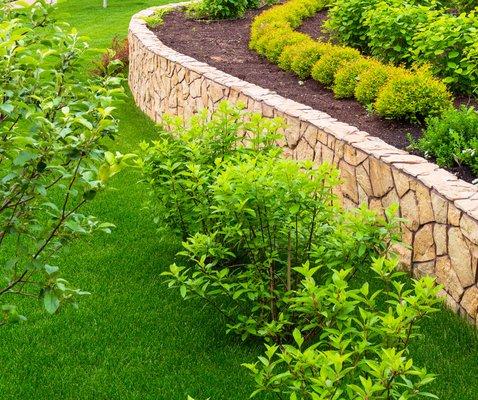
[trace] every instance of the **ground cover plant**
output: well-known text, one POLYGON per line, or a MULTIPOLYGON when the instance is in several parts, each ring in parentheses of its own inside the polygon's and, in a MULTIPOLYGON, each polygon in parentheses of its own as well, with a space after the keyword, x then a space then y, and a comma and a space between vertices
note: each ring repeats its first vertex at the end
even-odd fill
MULTIPOLYGON (((4 399, 32 398, 39 399, 63 398, 68 399, 185 399, 188 393, 198 400, 209 398, 243 400, 249 396, 254 383, 246 369, 238 367, 241 362, 252 363, 262 352, 262 347, 227 336, 217 327, 227 322, 208 308, 193 300, 184 302, 176 291, 163 290, 164 277, 159 276, 159 272, 168 270, 180 248, 179 237, 166 229, 160 236, 151 220, 155 218, 141 207, 147 199, 145 186, 136 182, 141 178, 134 170, 113 177, 111 184, 116 190, 98 193, 94 201, 86 204, 84 212, 117 225, 111 234, 81 238, 60 254, 57 263, 61 263, 63 275, 80 287, 88 288, 93 295, 81 298, 79 312, 68 308, 52 319, 38 310, 37 305, 27 301, 21 307, 30 318, 25 324, 8 326, 0 330, 1 347, 0 390, 4 399)), ((450 311, 441 311, 422 323, 423 336, 411 342, 410 352, 417 366, 426 366, 439 376, 427 388, 444 400, 474 400, 476 396, 478 361, 478 342, 476 332, 450 311)), ((151 0, 138 0, 111 1, 107 10, 96 0, 77 1, 60 1, 56 15, 89 36, 92 47, 107 48, 115 36, 124 37, 131 17, 134 13, 159 3, 151 0)), ((138 110, 128 91, 124 103, 118 105, 119 131, 114 142, 107 141, 111 150, 126 153, 137 150, 140 142, 158 139, 158 132, 153 123, 138 110)), ((79 79, 90 74, 96 54, 85 54, 77 74, 79 79)), ((260 393, 256 398, 277 398, 260 393)))

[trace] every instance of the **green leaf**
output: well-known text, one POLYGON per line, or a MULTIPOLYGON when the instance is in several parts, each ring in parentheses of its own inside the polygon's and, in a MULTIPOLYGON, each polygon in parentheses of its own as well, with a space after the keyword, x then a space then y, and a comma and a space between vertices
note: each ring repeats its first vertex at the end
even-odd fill
POLYGON ((43 298, 44 306, 45 308, 48 313, 53 314, 58 310, 60 303, 60 302, 54 291, 50 290, 49 290, 45 292, 44 299, 43 298))

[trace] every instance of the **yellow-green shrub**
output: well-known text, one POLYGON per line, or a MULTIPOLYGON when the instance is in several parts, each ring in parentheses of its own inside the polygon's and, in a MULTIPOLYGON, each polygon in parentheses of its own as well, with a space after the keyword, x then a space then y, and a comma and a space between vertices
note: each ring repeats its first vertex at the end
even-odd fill
POLYGON ((359 74, 357 83, 354 94, 357 100, 365 106, 374 102, 381 87, 386 84, 391 75, 400 68, 385 65, 377 62, 373 68, 366 70, 359 74))
POLYGON ((298 57, 306 57, 313 56, 314 54, 313 50, 317 43, 310 37, 296 44, 286 46, 283 50, 278 59, 277 65, 282 69, 288 71, 292 71, 292 62, 298 57))
POLYGON ((439 115, 452 107, 451 95, 443 82, 435 78, 426 70, 421 70, 414 73, 403 69, 398 73, 394 74, 380 90, 375 103, 375 110, 381 116, 386 118, 403 119, 415 121, 439 115))
POLYGON ((369 59, 359 58, 359 59, 343 63, 337 71, 334 80, 333 90, 336 98, 353 98, 358 81, 359 75, 365 71, 372 69, 381 64, 379 62, 369 59))
POLYGON ((339 68, 345 62, 362 58, 359 51, 351 48, 345 47, 334 46, 329 53, 324 55, 314 65, 312 69, 312 75, 313 79, 324 84, 324 85, 331 86, 334 80, 335 73, 339 68))
POLYGON ((309 40, 309 37, 305 34, 299 32, 288 30, 284 30, 280 29, 278 30, 274 30, 271 35, 264 35, 264 40, 265 41, 261 42, 263 51, 258 54, 264 55, 270 62, 277 63, 281 54, 287 46, 297 45, 305 41, 309 40))

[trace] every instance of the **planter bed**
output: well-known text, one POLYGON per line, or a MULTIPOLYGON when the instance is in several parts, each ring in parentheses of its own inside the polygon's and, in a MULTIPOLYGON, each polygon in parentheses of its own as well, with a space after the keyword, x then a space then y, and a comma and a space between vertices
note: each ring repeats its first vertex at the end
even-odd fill
POLYGON ((478 189, 474 186, 418 156, 409 154, 400 148, 406 146, 406 141, 397 142, 395 147, 374 136, 389 137, 403 141, 404 135, 412 126, 379 119, 368 115, 359 104, 351 101, 335 101, 331 92, 322 89, 312 81, 300 86, 294 77, 261 60, 247 49, 249 19, 219 23, 205 23, 186 21, 177 12, 166 16, 164 26, 154 33, 147 28, 143 17, 154 13, 154 8, 137 14, 131 21, 129 33, 130 55, 129 84, 137 105, 156 122, 161 122, 164 114, 177 115, 187 119, 201 108, 214 109, 220 100, 241 101, 250 110, 259 112, 268 117, 283 117, 286 122, 285 139, 277 144, 284 147, 285 153, 297 159, 309 159, 318 163, 326 161, 340 168, 342 183, 339 194, 345 207, 355 207, 362 203, 380 211, 392 203, 399 203, 402 216, 409 221, 404 226, 404 241, 409 247, 401 246, 397 248, 403 262, 416 275, 427 274, 436 275, 439 282, 445 286, 447 305, 473 322, 477 322, 478 304, 477 269, 478 265, 478 189), (231 46, 238 41, 243 43, 243 50, 231 51, 231 46), (219 35, 199 35, 202 30, 219 31, 219 35), (212 46, 203 49, 203 63, 199 51, 210 39, 212 46), (238 35, 234 27, 243 26, 244 36, 238 35), (235 75, 226 73, 228 64, 237 71, 235 75), (262 81, 261 86, 251 83, 255 76, 262 81), (188 36, 180 36, 178 29, 188 32, 188 36), (250 63, 253 67, 245 72, 244 66, 250 63))
MULTIPOLYGON (((301 81, 291 73, 284 71, 249 49, 250 26, 255 16, 259 15, 263 10, 248 11, 243 19, 237 20, 215 21, 211 22, 190 20, 186 17, 185 13, 178 10, 164 16, 164 24, 152 30, 163 43, 181 53, 208 64, 231 75, 271 90, 283 96, 322 111, 339 120, 355 126, 371 134, 400 149, 406 149, 409 144, 407 137, 408 132, 415 138, 419 138, 422 127, 404 121, 388 120, 371 114, 359 103, 353 99, 338 100, 334 98, 333 92, 311 78, 301 81)), ((304 24, 297 30, 316 38, 320 36, 326 42, 327 36, 322 30, 322 25, 326 18, 327 10, 317 13, 314 17, 306 19, 304 24)), ((448 170, 470 183, 475 177, 468 167, 456 167, 448 170)), ((460 97, 456 104, 467 104, 468 98, 460 97)))

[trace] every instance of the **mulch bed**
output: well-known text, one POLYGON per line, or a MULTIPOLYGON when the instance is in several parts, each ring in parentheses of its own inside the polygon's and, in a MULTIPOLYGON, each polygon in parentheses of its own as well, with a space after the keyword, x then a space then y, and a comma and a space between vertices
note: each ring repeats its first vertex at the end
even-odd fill
MULTIPOLYGON (((278 94, 327 113, 338 120, 345 122, 371 134, 400 149, 405 149, 409 144, 405 134, 410 133, 414 138, 419 138, 422 127, 402 121, 385 120, 367 112, 361 104, 354 100, 336 100, 332 91, 311 79, 301 82, 292 74, 281 70, 275 65, 262 58, 248 48, 250 28, 253 18, 263 10, 248 11, 244 19, 208 22, 187 19, 183 12, 174 11, 164 16, 164 24, 154 30, 159 39, 166 45, 181 53, 202 61, 238 78, 274 91, 278 94)), ((299 30, 314 37, 323 39, 327 37, 321 28, 326 16, 325 10, 305 21, 299 30)), ((450 171, 470 182, 475 178, 467 168, 457 168, 450 171)))

